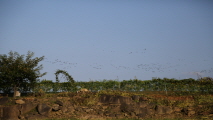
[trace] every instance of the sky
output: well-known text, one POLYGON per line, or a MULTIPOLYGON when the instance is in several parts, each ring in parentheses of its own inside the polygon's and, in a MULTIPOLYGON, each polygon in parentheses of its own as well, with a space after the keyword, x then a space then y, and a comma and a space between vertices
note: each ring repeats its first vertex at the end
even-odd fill
MULTIPOLYGON (((67 71, 76 81, 115 80, 128 80, 136 78, 140 80, 150 80, 154 77, 165 78, 185 79, 190 78, 198 79, 198 76, 205 77, 213 77, 213 6, 213 1, 209 0, 194 0, 192 1, 180 0, 121 0, 36 0, 0 0, 0 54, 7 54, 11 51, 26 55, 28 51, 34 52, 36 57, 45 56, 45 59, 39 64, 43 64, 43 68, 40 72, 47 72, 47 75, 43 76, 41 80, 45 79, 55 81, 55 73, 58 69, 67 71)), ((66 81, 62 74, 60 76, 61 82, 66 81)))

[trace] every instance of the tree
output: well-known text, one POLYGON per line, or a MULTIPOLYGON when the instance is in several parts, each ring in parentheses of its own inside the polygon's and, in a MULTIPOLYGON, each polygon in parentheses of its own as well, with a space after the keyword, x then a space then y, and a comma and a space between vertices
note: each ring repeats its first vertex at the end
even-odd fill
POLYGON ((63 74, 66 78, 68 82, 67 90, 72 91, 72 90, 76 90, 75 80, 72 78, 73 77, 69 75, 66 71, 62 70, 58 70, 55 72, 56 78, 56 82, 57 86, 59 86, 59 82, 60 82, 58 78, 58 77, 59 74, 63 74))
POLYGON ((27 90, 33 89, 34 86, 38 80, 38 78, 43 76, 47 73, 40 73, 40 71, 43 67, 42 65, 38 65, 38 63, 44 59, 44 57, 45 56, 32 58, 34 55, 34 53, 29 51, 28 52, 25 58, 25 55, 19 55, 19 53, 11 51, 8 54, 10 55, 2 54, 0 56, 0 89, 1 87, 4 92, 9 92, 13 91, 14 92, 14 96, 15 98, 15 94, 18 89, 27 90))
POLYGON ((52 80, 47 80, 45 79, 43 80, 39 83, 39 88, 43 90, 45 92, 50 92, 52 90, 54 82, 53 84, 52 80))

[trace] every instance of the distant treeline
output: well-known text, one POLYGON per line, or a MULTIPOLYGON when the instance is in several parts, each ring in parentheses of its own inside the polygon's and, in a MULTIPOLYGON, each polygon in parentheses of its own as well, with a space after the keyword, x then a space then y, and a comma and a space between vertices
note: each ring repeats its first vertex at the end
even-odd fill
POLYGON ((138 80, 138 79, 118 81, 116 80, 105 80, 99 81, 79 82, 75 82, 74 85, 75 87, 68 82, 56 83, 58 82, 53 82, 50 80, 45 80, 38 83, 35 90, 41 89, 45 92, 61 92, 76 91, 82 88, 85 88, 89 90, 94 92, 102 90, 113 90, 128 91, 132 91, 136 92, 141 91, 167 91, 192 93, 197 93, 197 92, 201 93, 205 93, 209 94, 213 93, 213 79, 208 77, 197 80, 193 79, 192 78, 179 80, 174 79, 162 78, 164 79, 158 78, 150 80, 138 80))

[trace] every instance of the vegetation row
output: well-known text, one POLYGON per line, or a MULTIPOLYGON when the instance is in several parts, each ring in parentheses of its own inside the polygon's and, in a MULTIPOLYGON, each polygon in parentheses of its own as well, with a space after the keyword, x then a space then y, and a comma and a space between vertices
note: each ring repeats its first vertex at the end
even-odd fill
POLYGON ((146 91, 164 91, 175 94, 195 94, 199 93, 206 94, 213 94, 213 78, 207 77, 201 78, 197 80, 191 78, 187 79, 180 80, 164 78, 163 79, 159 78, 155 78, 151 80, 138 80, 138 79, 118 81, 119 80, 106 80, 98 81, 80 82, 76 82, 66 71, 62 70, 57 70, 55 73, 56 79, 56 83, 51 80, 44 80, 40 81, 38 78, 43 76, 47 73, 39 73, 43 66, 37 64, 44 59, 44 56, 38 57, 33 58, 34 52, 28 52, 26 56, 24 55, 20 55, 16 52, 11 51, 8 56, 7 54, 0 55, 0 91, 3 91, 5 93, 9 93, 14 92, 14 93, 18 90, 22 92, 36 92, 40 91, 49 92, 74 92, 82 88, 85 88, 91 91, 95 92, 103 90, 110 90, 129 91, 133 92, 146 91), (58 76, 60 74, 64 75, 67 81, 68 82, 60 82, 60 78, 59 80, 58 76))

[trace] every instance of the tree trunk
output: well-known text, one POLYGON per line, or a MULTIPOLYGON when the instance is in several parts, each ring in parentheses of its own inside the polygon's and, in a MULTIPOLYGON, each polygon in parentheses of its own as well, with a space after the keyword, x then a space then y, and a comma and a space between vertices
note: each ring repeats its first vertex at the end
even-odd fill
POLYGON ((15 99, 17 90, 16 84, 13 89, 14 89, 14 94, 13 96, 15 99))

